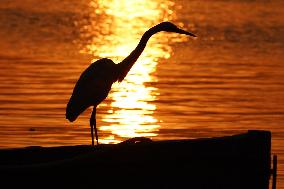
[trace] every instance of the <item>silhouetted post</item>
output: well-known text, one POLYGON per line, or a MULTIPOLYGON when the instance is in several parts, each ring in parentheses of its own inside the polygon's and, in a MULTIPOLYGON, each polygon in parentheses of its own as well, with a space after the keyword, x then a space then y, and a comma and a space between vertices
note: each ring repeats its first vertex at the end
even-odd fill
POLYGON ((272 173, 273 177, 272 184, 272 189, 276 189, 277 174, 277 155, 274 155, 273 158, 273 166, 272 173))

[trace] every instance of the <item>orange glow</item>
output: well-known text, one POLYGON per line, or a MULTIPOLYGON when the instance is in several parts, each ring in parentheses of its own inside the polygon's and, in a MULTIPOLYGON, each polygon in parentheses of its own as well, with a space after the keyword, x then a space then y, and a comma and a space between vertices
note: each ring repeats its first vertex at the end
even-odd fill
MULTIPOLYGON (((156 71, 156 67, 159 59, 168 59, 171 55, 171 48, 168 44, 168 40, 175 40, 176 35, 167 33, 162 33, 152 37, 148 43, 146 48, 127 76, 122 83, 114 83, 112 90, 108 97, 111 101, 108 113, 103 115, 102 120, 107 125, 98 125, 99 130, 111 133, 111 136, 102 137, 100 142, 107 143, 116 143, 120 141, 114 137, 117 136, 127 138, 142 136, 156 136, 159 128, 159 120, 152 116, 157 107, 151 102, 156 99, 159 94, 157 88, 146 86, 145 83, 150 82, 157 82, 158 79, 152 74, 156 71)), ((160 1, 132 1, 122 0, 120 1, 108 0, 102 1, 92 1, 89 6, 94 9, 94 17, 97 15, 103 16, 105 20, 100 25, 100 31, 95 31, 97 27, 97 23, 92 23, 84 28, 87 36, 96 35, 100 34, 91 40, 85 47, 84 52, 90 53, 99 58, 105 57, 110 58, 117 63, 125 58, 135 48, 144 32, 155 24, 165 20, 171 20, 174 16, 174 12, 170 9, 175 3, 160 1)), ((106 106, 103 102, 100 106, 106 106)))

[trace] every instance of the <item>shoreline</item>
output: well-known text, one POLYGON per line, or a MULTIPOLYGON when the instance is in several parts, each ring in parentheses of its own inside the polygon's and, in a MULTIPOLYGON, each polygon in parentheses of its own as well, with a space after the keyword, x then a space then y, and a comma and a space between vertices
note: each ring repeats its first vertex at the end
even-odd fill
POLYGON ((213 138, 184 140, 162 141, 142 141, 126 142, 118 144, 109 144, 92 147, 83 145, 77 146, 45 147, 30 147, 11 150, 0 150, 0 167, 1 177, 6 184, 10 184, 11 188, 22 186, 27 186, 30 188, 36 188, 43 183, 50 188, 56 186, 72 188, 91 188, 95 186, 106 187, 114 187, 133 188, 133 184, 136 184, 135 188, 164 188, 163 186, 171 188, 193 187, 199 189, 229 188, 234 189, 241 188, 245 189, 258 188, 268 189, 270 174, 270 165, 271 133, 267 131, 248 131, 250 132, 237 135, 213 138))

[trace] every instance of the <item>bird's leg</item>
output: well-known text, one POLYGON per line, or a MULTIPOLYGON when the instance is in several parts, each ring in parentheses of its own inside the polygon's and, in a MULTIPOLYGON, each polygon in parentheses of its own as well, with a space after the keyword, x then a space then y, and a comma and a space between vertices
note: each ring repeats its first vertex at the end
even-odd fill
POLYGON ((90 119, 91 135, 92 141, 92 146, 94 146, 94 138, 93 129, 94 121, 95 121, 93 117, 93 111, 90 119))
POLYGON ((98 139, 98 134, 96 124, 96 107, 94 107, 92 113, 90 120, 91 129, 92 135, 92 145, 94 145, 94 141, 93 130, 95 130, 95 135, 97 143, 97 145, 99 144, 98 139))
POLYGON ((91 116, 90 121, 91 132, 92 142, 92 146, 94 146, 94 133, 93 124, 93 120, 91 116))

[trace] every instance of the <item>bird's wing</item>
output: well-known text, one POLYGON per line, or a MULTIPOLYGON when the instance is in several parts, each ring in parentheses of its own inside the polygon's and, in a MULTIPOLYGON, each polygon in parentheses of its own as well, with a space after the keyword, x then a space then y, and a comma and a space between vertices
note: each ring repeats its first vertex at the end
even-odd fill
POLYGON ((107 95, 110 89, 113 82, 111 78, 112 78, 113 72, 113 66, 111 65, 115 65, 111 60, 107 59, 101 59, 91 64, 81 75, 75 86, 72 96, 76 96, 81 99, 85 102, 91 104, 89 105, 94 105, 99 103, 106 98, 107 95))

